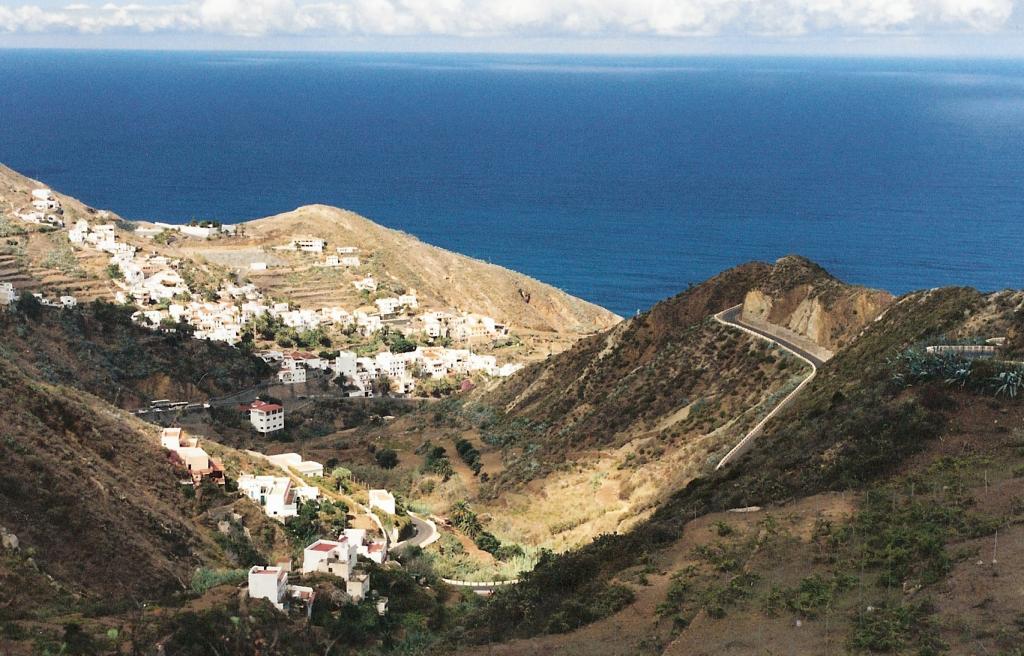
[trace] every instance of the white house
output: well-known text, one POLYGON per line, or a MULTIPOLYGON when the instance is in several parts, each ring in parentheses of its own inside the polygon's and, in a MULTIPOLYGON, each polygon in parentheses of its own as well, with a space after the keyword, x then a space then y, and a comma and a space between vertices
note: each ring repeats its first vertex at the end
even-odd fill
POLYGON ((172 427, 168 428, 163 428, 161 434, 161 447, 170 450, 175 450, 181 447, 182 433, 182 428, 178 427, 172 427))
POLYGON ((266 457, 267 460, 278 467, 291 470, 301 475, 315 477, 323 477, 323 465, 319 462, 303 460, 299 454, 295 453, 284 453, 266 457))
POLYGON ((266 566, 253 566, 248 572, 248 597, 254 599, 267 599, 280 610, 284 611, 284 602, 287 595, 288 583, 287 573, 282 567, 266 566))
POLYGON ((42 200, 33 200, 31 204, 34 209, 41 211, 48 211, 61 209, 60 202, 55 199, 42 200))
POLYGON ((81 245, 85 243, 85 238, 89 231, 89 223, 81 218, 76 222, 74 227, 68 230, 68 238, 70 242, 77 245, 81 245))
POLYGON ((267 263, 264 261, 255 261, 251 262, 249 267, 251 271, 266 271, 268 267, 267 263))
POLYGON ((348 580, 356 563, 356 548, 344 538, 340 541, 335 541, 321 539, 304 548, 302 574, 319 573, 328 573, 343 579, 348 580))
POLYGON ((277 374, 278 380, 283 384, 297 384, 306 382, 306 368, 295 366, 294 361, 289 360, 290 365, 282 368, 277 374))
POLYGON ((301 365, 308 369, 326 370, 329 366, 329 361, 314 353, 302 351, 292 351, 286 354, 284 361, 286 363, 290 361, 294 363, 293 365, 301 365))
POLYGON ((118 267, 121 272, 125 284, 131 287, 135 287, 141 285, 145 279, 145 275, 142 269, 137 263, 130 261, 118 260, 118 267))
POLYGON ((377 508, 387 513, 392 515, 396 514, 396 505, 395 498, 391 493, 384 489, 371 489, 369 492, 369 505, 370 509, 377 508))
POLYGON ((340 351, 334 362, 333 367, 334 371, 337 376, 344 376, 345 380, 354 381, 356 374, 356 367, 357 357, 355 353, 351 351, 340 351))
POLYGON ((378 564, 383 564, 386 556, 386 544, 384 540, 380 539, 371 540, 367 538, 367 533, 366 529, 351 528, 344 529, 344 537, 348 539, 349 543, 355 546, 357 554, 378 564))
POLYGON ((316 592, 311 587, 288 584, 289 564, 284 562, 284 566, 254 566, 249 570, 248 579, 248 596, 252 599, 267 599, 280 611, 287 612, 287 603, 291 600, 301 601, 306 606, 307 620, 311 615, 316 592))
POLYGON ((319 254, 323 252, 326 242, 324 239, 312 237, 300 237, 292 239, 290 247, 295 250, 319 254))
POLYGON ((280 521, 297 514, 299 500, 314 500, 318 498, 319 492, 318 488, 310 486, 293 486, 290 478, 285 476, 255 476, 243 473, 238 479, 239 490, 244 494, 264 508, 265 514, 280 521))
POLYGON ((261 401, 255 401, 250 406, 250 421, 257 432, 265 434, 284 429, 285 424, 285 418, 283 406, 276 404, 268 403, 261 401))
POLYGON ((372 276, 368 276, 360 280, 357 280, 352 283, 358 291, 367 291, 372 292, 377 290, 377 282, 372 276))
POLYGON ((170 299, 177 295, 184 294, 189 291, 183 280, 179 274, 172 270, 162 270, 155 273, 144 281, 142 286, 152 299, 157 300, 170 299))
POLYGON ((381 318, 374 307, 369 306, 365 306, 357 309, 353 312, 353 317, 360 333, 365 336, 371 335, 381 329, 383 325, 381 318))
POLYGON ((178 228, 179 232, 186 235, 202 239, 208 239, 219 230, 217 228, 209 227, 185 225, 180 225, 178 228))
POLYGON ((338 258, 341 266, 346 267, 360 267, 360 260, 358 256, 354 255, 343 255, 338 258))
POLYGON ((17 300, 18 296, 12 283, 8 282, 0 282, 0 306, 8 306, 17 300))
POLYGON ((394 297, 384 297, 386 298, 381 298, 374 301, 381 315, 394 315, 400 306, 399 299, 394 297))
POLYGON ((369 591, 370 583, 370 578, 368 573, 359 571, 352 574, 348 580, 346 586, 346 592, 352 598, 354 602, 359 603, 365 598, 369 591))
POLYGON ((298 464, 291 467, 295 472, 302 476, 318 478, 323 477, 324 469, 323 465, 315 461, 303 461, 298 464))

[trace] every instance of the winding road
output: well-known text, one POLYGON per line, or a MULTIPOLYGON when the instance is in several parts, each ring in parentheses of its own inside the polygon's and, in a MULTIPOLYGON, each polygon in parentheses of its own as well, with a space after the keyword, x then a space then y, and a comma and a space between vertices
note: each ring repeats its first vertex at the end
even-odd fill
POLYGON ((765 340, 789 352, 806 363, 811 367, 811 372, 797 387, 784 398, 719 461, 714 469, 718 470, 729 464, 745 453, 762 431, 767 422, 787 406, 810 382, 816 376, 819 367, 824 364, 824 360, 781 336, 770 333, 741 321, 742 304, 727 309, 715 315, 714 319, 724 325, 740 330, 757 338, 765 340))
POLYGON ((418 547, 423 548, 437 541, 441 537, 433 520, 424 518, 410 511, 406 511, 411 520, 416 532, 413 536, 403 541, 393 544, 388 551, 394 551, 406 547, 418 547))

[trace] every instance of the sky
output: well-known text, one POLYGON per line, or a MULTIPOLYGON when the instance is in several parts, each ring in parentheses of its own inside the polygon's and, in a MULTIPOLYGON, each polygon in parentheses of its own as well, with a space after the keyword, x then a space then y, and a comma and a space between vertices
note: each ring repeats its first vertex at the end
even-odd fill
POLYGON ((185 49, 526 52, 693 54, 799 54, 1024 57, 1024 0, 0 0, 0 47, 185 49))

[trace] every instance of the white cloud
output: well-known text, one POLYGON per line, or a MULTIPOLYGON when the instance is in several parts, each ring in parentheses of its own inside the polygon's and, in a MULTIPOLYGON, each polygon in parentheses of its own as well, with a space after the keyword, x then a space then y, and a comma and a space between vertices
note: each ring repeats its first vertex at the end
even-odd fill
POLYGON ((1018 0, 192 0, 179 4, 120 4, 111 1, 99 7, 71 3, 63 9, 46 9, 29 4, 0 9, 0 31, 19 33, 51 32, 112 33, 188 32, 256 37, 281 34, 354 35, 533 36, 645 36, 680 37, 692 35, 774 35, 791 36, 821 34, 856 35, 898 33, 992 32, 1012 28, 1011 21, 1018 0))

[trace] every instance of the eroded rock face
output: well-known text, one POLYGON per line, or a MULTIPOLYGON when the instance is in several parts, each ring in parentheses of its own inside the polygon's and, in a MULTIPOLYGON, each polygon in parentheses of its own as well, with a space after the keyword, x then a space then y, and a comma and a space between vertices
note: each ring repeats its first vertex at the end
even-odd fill
POLYGON ((892 295, 884 291, 846 284, 834 278, 822 268, 803 258, 788 256, 777 261, 767 283, 749 291, 744 298, 743 315, 747 320, 763 321, 784 327, 811 340, 823 348, 835 351, 847 345, 895 299, 892 295))

